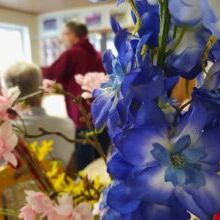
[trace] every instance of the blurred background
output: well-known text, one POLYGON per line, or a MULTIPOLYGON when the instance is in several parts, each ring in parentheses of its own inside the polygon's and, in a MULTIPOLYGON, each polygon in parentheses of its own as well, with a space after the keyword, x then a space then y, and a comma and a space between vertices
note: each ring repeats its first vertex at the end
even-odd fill
MULTIPOLYGON (((90 31, 89 36, 91 43, 95 46, 96 50, 102 53, 106 48, 114 50, 113 43, 113 34, 110 28, 110 16, 116 17, 123 27, 132 27, 132 22, 128 5, 124 4, 116 8, 114 0, 106 0, 97 3, 96 0, 11 0, 0 0, 0 74, 9 66, 17 61, 23 60, 27 61, 31 61, 41 66, 47 66, 51 64, 57 59, 64 49, 61 39, 61 35, 64 24, 69 21, 73 20, 85 23, 90 31)), ((63 97, 57 96, 51 96, 44 99, 43 104, 46 109, 48 114, 58 116, 66 116, 66 112, 63 97), (55 102, 57 107, 57 101, 59 104, 59 108, 54 108, 55 102)))
MULTIPOLYGON (((110 49, 116 54, 114 47, 114 35, 110 26, 110 17, 114 16, 124 28, 131 28, 133 25, 131 16, 130 7, 126 4, 116 7, 116 0, 105 0, 101 1, 93 0, 0 0, 0 83, 3 88, 5 72, 12 73, 12 77, 24 84, 27 76, 33 74, 37 77, 40 77, 38 67, 47 67, 54 63, 66 49, 63 40, 63 31, 66 23, 72 21, 85 24, 89 30, 88 39, 101 55, 106 49, 110 49), (7 71, 11 66, 20 61, 28 62, 36 64, 36 67, 25 64, 18 64, 11 69, 14 71, 7 71)), ((39 133, 39 127, 59 132, 63 132, 66 136, 73 139, 79 130, 68 117, 65 98, 61 95, 40 96, 37 105, 30 109, 32 113, 27 112, 22 115, 23 121, 26 126, 28 132, 39 133)), ((53 172, 53 165, 58 166, 57 172, 57 181, 58 181, 64 169, 71 178, 75 174, 77 166, 75 156, 80 161, 80 157, 74 152, 77 147, 73 143, 69 143, 61 138, 54 135, 50 135, 45 137, 30 140, 29 147, 32 156, 39 160, 40 167, 43 171, 50 173, 51 168, 53 172), (40 160, 38 157, 46 152, 49 153, 49 157, 40 160), (53 162, 58 160, 63 165, 58 164, 53 162)), ((36 183, 22 159, 19 164, 16 170, 9 166, 4 166, 3 160, 0 160, 0 208, 9 208, 15 210, 20 209, 24 204, 24 190, 31 189, 37 190, 36 183)), ((109 178, 106 172, 106 166, 103 160, 97 160, 97 162, 88 167, 86 173, 94 177, 101 172, 102 181, 108 183, 109 178)), ((106 135, 99 137, 106 149, 111 145, 106 135)), ((91 152, 88 148, 88 152, 82 152, 82 157, 88 154, 90 159, 95 160, 97 156, 93 157, 95 150, 91 152)), ((11 218, 0 216, 0 220, 13 220, 18 218, 11 218)), ((63 190, 64 179, 57 186, 63 190)), ((102 133, 107 134, 107 130, 102 133)))

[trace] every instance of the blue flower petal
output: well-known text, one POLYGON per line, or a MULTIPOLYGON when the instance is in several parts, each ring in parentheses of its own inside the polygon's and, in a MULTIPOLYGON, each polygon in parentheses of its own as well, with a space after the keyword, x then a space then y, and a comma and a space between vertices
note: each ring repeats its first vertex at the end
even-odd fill
POLYGON ((120 154, 120 153, 115 152, 111 157, 111 158, 108 163, 108 172, 115 178, 120 180, 121 179, 126 179, 126 178, 129 174, 131 171, 133 167, 124 160, 120 154))
POLYGON ((110 190, 108 194, 107 202, 109 206, 109 207, 113 208, 116 212, 119 212, 123 214, 128 214, 132 212, 139 206, 140 202, 140 201, 134 199, 133 201, 130 197, 130 189, 125 186, 126 185, 120 184, 116 186, 115 186, 111 189, 110 190))
POLYGON ((120 31, 122 30, 120 25, 112 15, 110 18, 110 20, 112 29, 115 34, 116 34, 120 31))
POLYGON ((158 75, 154 76, 151 79, 150 77, 148 78, 145 72, 145 71, 140 72, 140 73, 134 81, 131 86, 131 89, 138 100, 143 101, 144 101, 147 99, 155 99, 164 94, 164 82, 163 77, 160 73, 160 70, 156 68, 153 67, 151 71, 155 73, 158 73, 158 75))
POLYGON ((115 58, 111 50, 108 50, 104 53, 103 58, 103 64, 105 69, 108 74, 112 74, 113 72, 113 64, 112 66, 113 61, 115 58))
POLYGON ((138 125, 155 125, 161 128, 166 128, 168 125, 164 114, 159 107, 154 101, 149 100, 145 100, 145 101, 140 107, 135 118, 135 123, 138 125))
POLYGON ((186 31, 181 42, 181 43, 167 58, 165 66, 165 70, 168 74, 169 75, 179 75, 189 80, 194 79, 197 75, 201 73, 202 70, 201 65, 201 58, 204 51, 205 47, 207 41, 210 36, 210 34, 206 29, 202 28, 201 28, 195 32, 186 31))
POLYGON ((213 35, 215 35, 219 40, 220 36, 219 18, 220 13, 219 2, 218 0, 201 0, 200 3, 201 9, 203 13, 203 18, 202 16, 204 26, 211 31, 213 35))
POLYGON ((189 135, 185 135, 187 136, 180 137, 174 145, 174 151, 177 152, 181 152, 187 148, 185 147, 187 147, 191 144, 191 140, 189 135))
POLYGON ((199 5, 200 0, 169 0, 169 10, 171 14, 177 25, 184 25, 182 24, 194 25, 200 22, 201 22, 202 14, 202 12, 199 5))
POLYGON ((203 174, 205 175, 206 183, 204 186, 197 188, 190 187, 186 189, 193 197, 195 201, 198 205, 200 207, 204 210, 204 212, 208 213, 209 215, 213 215, 220 212, 220 204, 219 200, 220 196, 220 192, 219 188, 220 184, 220 177, 219 175, 206 172, 203 174))
POLYGON ((165 168, 164 168, 160 166, 153 166, 155 167, 150 167, 143 170, 137 171, 132 172, 127 181, 127 185, 131 188, 133 197, 135 198, 142 199, 145 201, 154 202, 162 204, 168 204, 169 200, 172 196, 174 191, 174 187, 170 182, 166 182, 165 179, 165 168))
POLYGON ((94 100, 92 104, 91 111, 93 118, 93 119, 95 126, 97 129, 101 129, 105 123, 106 123, 109 112, 113 103, 114 94, 105 94, 105 93, 99 96, 94 100))
POLYGON ((155 159, 162 165, 168 165, 170 162, 170 155, 166 148, 163 147, 163 146, 158 143, 155 143, 153 144, 154 148, 151 152, 155 159))
POLYGON ((198 161, 205 159, 208 154, 199 147, 200 148, 190 147, 186 149, 185 149, 182 154, 186 159, 188 163, 193 163, 200 162, 198 161))
POLYGON ((122 67, 122 68, 125 73, 128 73, 131 69, 133 64, 134 56, 134 52, 131 43, 128 39, 130 35, 127 31, 128 30, 122 30, 116 34, 114 42, 115 44, 115 46, 118 52, 118 58, 122 67))
POLYGON ((151 36, 151 33, 148 33, 144 35, 140 40, 137 46, 136 51, 136 55, 138 59, 139 63, 140 64, 142 60, 142 54, 141 54, 143 46, 146 44, 147 44, 148 41, 151 36))
POLYGON ((206 111, 204 107, 200 104, 199 103, 197 104, 193 104, 191 107, 191 108, 180 121, 177 126, 177 139, 179 139, 181 137, 189 135, 191 139, 191 143, 194 144, 198 139, 201 135, 206 123, 206 111))
POLYGON ((120 214, 116 212, 112 209, 108 208, 110 209, 105 210, 103 215, 102 216, 102 220, 122 220, 121 217, 121 215, 120 214))
POLYGON ((184 169, 181 169, 175 168, 171 166, 167 168, 165 174, 165 181, 167 182, 171 182, 174 186, 183 185, 185 184, 186 180, 186 175, 184 169))
POLYGON ((144 13, 141 17, 141 25, 138 33, 139 33, 140 36, 146 35, 144 34, 148 33, 152 34, 149 37, 148 41, 148 45, 151 46, 155 47, 158 46, 158 38, 160 27, 160 22, 159 15, 158 11, 152 10, 144 13))
POLYGON ((220 139, 219 137, 220 133, 220 129, 219 127, 216 127, 205 130, 205 131, 198 142, 198 143, 195 144, 195 146, 200 146, 204 152, 207 152, 207 154, 204 160, 206 163, 213 164, 218 164, 220 160, 220 139))
POLYGON ((141 205, 142 211, 144 217, 143 220, 189 220, 190 218, 190 216, 186 209, 185 209, 179 205, 177 201, 176 200, 176 204, 172 207, 164 206, 159 204, 147 203, 143 203, 143 205, 141 205))
POLYGON ((155 160, 151 152, 153 149, 153 143, 160 143, 166 141, 166 138, 161 135, 160 131, 157 131, 159 130, 152 127, 153 128, 146 127, 148 128, 143 128, 131 129, 123 132, 115 137, 114 141, 117 147, 127 162, 133 165, 139 166, 146 165, 151 162, 155 160))
POLYGON ((194 165, 188 166, 184 169, 186 176, 186 185, 189 185, 193 187, 198 188, 205 185, 206 183, 206 181, 205 176, 203 172, 200 168, 201 167, 197 167, 200 166, 196 164, 194 165))
POLYGON ((211 216, 202 209, 194 199, 193 196, 188 193, 181 187, 176 187, 175 191, 175 195, 176 195, 180 203, 188 210, 193 214, 201 219, 210 219, 211 216))

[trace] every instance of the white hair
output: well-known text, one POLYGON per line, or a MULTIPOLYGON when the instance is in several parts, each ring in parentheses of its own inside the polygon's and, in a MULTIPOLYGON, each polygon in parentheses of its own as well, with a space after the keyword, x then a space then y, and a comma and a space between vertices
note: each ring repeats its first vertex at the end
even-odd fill
POLYGON ((42 83, 42 74, 40 68, 34 64, 25 62, 21 61, 23 62, 18 62, 11 66, 4 72, 3 77, 4 83, 7 88, 18 87, 21 93, 21 97, 23 97, 29 95, 38 91, 42 83))

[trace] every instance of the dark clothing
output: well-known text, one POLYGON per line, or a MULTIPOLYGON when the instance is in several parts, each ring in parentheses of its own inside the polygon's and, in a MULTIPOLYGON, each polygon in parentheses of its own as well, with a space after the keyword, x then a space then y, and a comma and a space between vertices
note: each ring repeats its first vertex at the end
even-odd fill
MULTIPOLYGON (((99 158, 100 156, 98 153, 91 145, 87 144, 77 144, 76 147, 75 152, 75 156, 76 170, 77 172, 81 170, 82 170, 93 161, 99 158)), ((106 154, 106 156, 110 145, 110 141, 107 130, 105 130, 100 134, 99 133, 98 138, 103 150, 106 154)), ((84 129, 77 129, 76 134, 76 138, 79 139, 80 139, 81 136, 80 135, 81 132, 86 132, 86 130, 84 129)))
MULTIPOLYGON (((89 72, 102 72, 104 71, 100 55, 94 48, 87 38, 83 38, 76 44, 70 49, 64 52, 58 59, 54 64, 47 68, 43 68, 44 77, 55 81, 62 84, 65 90, 71 93, 75 96, 80 96, 82 92, 81 88, 76 82, 74 76, 77 74, 85 74, 89 72)), ((81 115, 79 111, 79 107, 72 102, 71 98, 66 97, 66 101, 67 111, 69 116, 74 122, 77 128, 85 128, 85 126, 80 120, 81 115)), ((85 104, 86 109, 89 111, 89 107, 85 104)))

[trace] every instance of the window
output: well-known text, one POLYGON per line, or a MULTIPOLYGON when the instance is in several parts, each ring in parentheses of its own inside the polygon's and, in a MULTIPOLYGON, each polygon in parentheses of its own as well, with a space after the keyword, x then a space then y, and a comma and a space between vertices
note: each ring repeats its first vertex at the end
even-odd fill
POLYGON ((31 59, 30 39, 29 32, 27 27, 15 25, 0 23, 0 71, 2 71, 10 65, 16 62, 16 61, 25 60, 30 61, 31 59))

